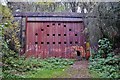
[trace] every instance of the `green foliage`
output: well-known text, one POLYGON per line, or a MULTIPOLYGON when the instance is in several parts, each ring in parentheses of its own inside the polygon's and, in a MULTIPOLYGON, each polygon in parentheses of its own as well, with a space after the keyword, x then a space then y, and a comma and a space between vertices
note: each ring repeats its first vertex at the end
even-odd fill
POLYGON ((29 78, 33 77, 31 78, 53 78, 58 76, 62 74, 63 74, 64 68, 65 70, 68 66, 73 64, 74 60, 69 59, 55 58, 50 58, 46 59, 40 61, 42 62, 40 62, 42 66, 42 67, 34 71, 31 71, 27 72, 26 76, 25 74, 25 77, 29 78))
POLYGON ((0 24, 0 50, 2 54, 0 55, 2 58, 3 67, 2 67, 4 75, 3 73, 3 76, 6 76, 6 78, 9 77, 17 77, 16 75, 14 76, 11 74, 12 75, 8 74, 12 72, 9 72, 9 70, 17 70, 16 68, 20 65, 16 64, 18 61, 19 63, 19 57, 17 53, 10 49, 10 46, 14 44, 10 44, 11 40, 12 41, 16 44, 13 46, 17 49, 19 49, 19 45, 18 47, 19 44, 18 37, 14 37, 16 36, 16 31, 15 31, 17 27, 17 23, 12 23, 13 19, 13 17, 11 13, 11 10, 6 6, 4 6, 0 5, 0 11, 2 11, 0 14, 1 16, 2 14, 2 20, 1 18, 2 22, 0 24), (14 67, 15 69, 13 69, 14 67))
POLYGON ((6 59, 7 58, 3 58, 3 64, 4 62, 3 71, 4 75, 2 76, 5 78, 10 78, 8 77, 13 78, 22 77, 24 76, 23 72, 24 73, 28 71, 36 70, 38 68, 42 67, 41 63, 39 62, 42 60, 32 58, 26 59, 25 57, 21 57, 15 56, 17 57, 13 56, 15 57, 12 56, 10 57, 6 59))
POLYGON ((24 76, 23 72, 24 73, 31 71, 36 71, 38 69, 43 69, 47 70, 45 69, 49 70, 60 69, 64 69, 66 66, 71 65, 73 64, 74 60, 67 59, 53 58, 44 59, 44 60, 36 58, 29 58, 27 59, 24 57, 15 58, 17 57, 12 58, 14 57, 9 57, 8 59, 4 59, 4 63, 5 65, 3 67, 3 73, 6 75, 2 75, 6 78, 8 76, 12 76, 8 74, 10 73, 14 73, 12 75, 18 76, 15 74, 19 74, 19 77, 23 77, 24 76))
POLYGON ((12 79, 15 78, 13 79, 18 78, 25 78, 23 77, 18 75, 14 75, 7 72, 5 72, 4 71, 3 76, 6 76, 3 78, 8 79, 12 79))
POLYGON ((64 66, 72 65, 73 64, 73 60, 68 59, 56 58, 50 58, 48 59, 47 59, 44 61, 42 63, 44 67, 42 68, 51 69, 64 68, 66 67, 64 66), (46 65, 47 65, 47 66, 46 67, 46 65))
POLYGON ((119 58, 117 59, 114 57, 110 57, 112 58, 106 58, 108 59, 101 58, 96 61, 90 62, 90 64, 89 69, 95 71, 99 72, 101 77, 106 78, 120 78, 119 74, 120 76, 120 70, 119 65, 120 59, 119 58))
MULTIPOLYGON (((26 74, 28 75, 25 75, 25 78, 58 78, 59 75, 64 74, 64 69, 58 69, 60 68, 56 69, 50 69, 52 70, 48 69, 38 69, 35 71, 31 71, 26 74)), ((67 68, 67 67, 66 66, 66 68, 67 68)))
POLYGON ((98 53, 100 56, 105 58, 109 52, 110 53, 112 50, 112 45, 108 39, 106 38, 102 38, 104 39, 100 39, 98 42, 98 46, 99 48, 98 53))
POLYGON ((91 57, 90 60, 89 68, 90 70, 98 72, 100 75, 100 77, 105 78, 120 78, 120 66, 119 68, 120 64, 119 61, 120 63, 120 57, 119 59, 118 55, 114 55, 114 53, 112 51, 112 46, 111 48, 112 45, 108 39, 104 38, 100 40, 99 41, 99 48, 98 53, 96 53, 95 57, 91 57), (105 58, 103 55, 103 54, 107 56, 105 58))
MULTIPOLYGON (((17 22, 13 22, 14 19, 12 15, 12 11, 6 6, 4 6, 0 5, 0 12, 1 10, 0 16, 2 16, 1 19, 2 22, 0 24, 0 36, 1 36, 3 41, 0 43, 5 43, 5 45, 7 44, 9 48, 10 49, 16 51, 17 53, 20 47, 20 45, 19 41, 18 36, 17 36, 19 31, 19 27, 17 22)), ((4 44, 0 44, 3 45, 4 45, 4 44)))
POLYGON ((3 52, 4 50, 2 49, 5 49, 5 51, 9 49, 8 48, 7 42, 6 42, 2 39, 3 37, 3 32, 6 27, 7 29, 7 23, 3 24, 0 24, 0 48, 1 50, 0 51, 3 52))

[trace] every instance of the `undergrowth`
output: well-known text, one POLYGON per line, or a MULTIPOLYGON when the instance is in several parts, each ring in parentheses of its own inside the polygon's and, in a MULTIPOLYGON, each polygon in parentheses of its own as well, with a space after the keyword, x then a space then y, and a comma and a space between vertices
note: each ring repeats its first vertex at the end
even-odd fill
POLYGON ((119 64, 120 60, 119 55, 114 55, 114 52, 112 52, 112 46, 109 40, 105 38, 104 38, 100 40, 99 40, 98 44, 99 43, 98 47, 99 46, 98 52, 95 54, 94 52, 94 56, 91 56, 89 60, 90 60, 89 70, 90 69, 92 71, 97 71, 95 72, 99 73, 100 78, 120 78, 120 62, 119 64))
POLYGON ((25 78, 27 72, 33 72, 37 71, 37 69, 51 70, 64 69, 66 66, 71 65, 73 64, 74 60, 67 59, 57 58, 40 59, 38 58, 29 58, 27 59, 23 57, 15 58, 9 57, 11 58, 6 59, 5 63, 4 63, 5 65, 3 67, 3 77, 6 78, 25 78))

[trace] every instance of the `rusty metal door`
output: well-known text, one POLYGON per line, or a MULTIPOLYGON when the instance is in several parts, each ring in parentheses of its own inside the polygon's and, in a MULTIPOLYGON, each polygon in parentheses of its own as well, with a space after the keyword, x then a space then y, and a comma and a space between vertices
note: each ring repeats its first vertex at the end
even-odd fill
POLYGON ((82 46, 80 45, 84 46, 85 37, 83 33, 82 32, 84 28, 83 23, 84 22, 27 22, 26 37, 26 55, 28 56, 32 56, 44 58, 49 57, 57 57, 70 58, 74 58, 73 55, 74 49, 73 51, 72 46, 76 46, 77 45, 82 46))

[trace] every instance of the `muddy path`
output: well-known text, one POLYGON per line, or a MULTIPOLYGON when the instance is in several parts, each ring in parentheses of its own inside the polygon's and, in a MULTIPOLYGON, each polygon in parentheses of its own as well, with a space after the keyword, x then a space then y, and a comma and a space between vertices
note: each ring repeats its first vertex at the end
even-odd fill
POLYGON ((59 76, 56 77, 61 78, 90 78, 90 75, 88 69, 88 61, 77 61, 67 69, 63 72, 65 73, 59 76))

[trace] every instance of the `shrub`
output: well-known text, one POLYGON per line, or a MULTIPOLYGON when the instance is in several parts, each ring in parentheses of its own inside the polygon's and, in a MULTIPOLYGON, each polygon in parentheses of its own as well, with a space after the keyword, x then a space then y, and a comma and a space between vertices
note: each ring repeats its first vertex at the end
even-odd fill
POLYGON ((108 55, 111 51, 112 53, 112 45, 108 39, 107 38, 103 38, 104 39, 100 39, 98 42, 98 44, 99 50, 98 48, 98 53, 101 57, 106 58, 107 57, 107 53, 108 55))
POLYGON ((112 51, 112 45, 108 39, 104 38, 98 41, 99 45, 99 48, 97 53, 96 53, 94 58, 92 57, 90 57, 90 61, 89 68, 91 70, 93 70, 100 73, 100 76, 103 78, 120 78, 120 69, 119 64, 120 66, 119 61, 120 63, 120 58, 115 56, 120 56, 118 55, 114 55, 114 53, 112 51))

